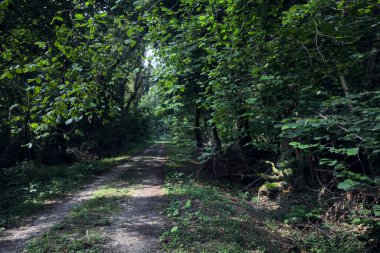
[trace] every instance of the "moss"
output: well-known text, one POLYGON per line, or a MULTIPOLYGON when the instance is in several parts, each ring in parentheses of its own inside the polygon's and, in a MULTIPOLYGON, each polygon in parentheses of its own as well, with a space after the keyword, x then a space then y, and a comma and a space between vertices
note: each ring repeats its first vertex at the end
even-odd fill
POLYGON ((281 181, 281 182, 266 183, 259 188, 259 193, 264 195, 273 196, 278 194, 276 193, 278 193, 284 189, 288 187, 288 183, 286 182, 281 181))
POLYGON ((283 169, 284 176, 285 174, 288 178, 289 177, 293 175, 293 169, 289 168, 285 168, 287 169, 283 169))
POLYGON ((269 190, 280 190, 282 187, 282 185, 278 183, 274 182, 275 183, 267 183, 263 185, 269 190))
POLYGON ((271 169, 274 174, 279 176, 283 176, 283 172, 281 170, 277 169, 276 165, 273 162, 269 161, 264 161, 265 164, 269 165, 271 169))

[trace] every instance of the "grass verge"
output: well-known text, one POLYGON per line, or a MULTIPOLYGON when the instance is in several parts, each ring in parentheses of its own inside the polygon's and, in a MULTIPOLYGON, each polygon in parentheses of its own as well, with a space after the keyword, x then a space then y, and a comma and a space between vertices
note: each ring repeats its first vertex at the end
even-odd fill
MULTIPOLYGON (((55 200, 65 197, 68 193, 72 193, 82 188, 83 185, 91 181, 95 176, 108 170, 112 167, 125 161, 129 158, 128 154, 86 162, 79 162, 69 165, 49 166, 39 165, 32 162, 26 162, 14 167, 0 171, 0 233, 7 227, 15 226, 22 223, 26 217, 36 211, 53 204, 55 200)), ((127 153, 130 154, 138 152, 147 147, 147 144, 136 145, 127 153)))
POLYGON ((365 252, 364 244, 352 230, 352 226, 348 224, 330 224, 319 219, 320 210, 309 203, 307 198, 303 201, 306 206, 299 205, 290 200, 271 200, 259 198, 244 191, 242 185, 232 185, 225 181, 211 180, 209 174, 207 178, 196 172, 198 165, 191 161, 189 149, 169 147, 168 151, 170 160, 165 186, 170 199, 170 203, 166 210, 170 227, 162 236, 162 243, 165 250, 170 252, 289 252, 340 253, 354 253, 365 252))

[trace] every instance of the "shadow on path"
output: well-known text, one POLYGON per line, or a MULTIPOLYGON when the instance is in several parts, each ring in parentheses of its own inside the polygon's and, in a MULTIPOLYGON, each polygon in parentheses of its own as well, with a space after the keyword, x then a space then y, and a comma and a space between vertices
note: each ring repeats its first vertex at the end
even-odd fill
POLYGON ((110 240, 104 247, 104 252, 159 252, 158 244, 160 236, 165 226, 165 221, 163 213, 165 203, 168 201, 164 194, 162 174, 163 174, 163 166, 166 160, 163 156, 164 150, 164 146, 160 145, 156 156, 153 156, 153 151, 148 153, 149 157, 138 157, 134 159, 135 163, 130 169, 126 171, 124 177, 133 181, 137 189, 133 191, 130 198, 123 205, 122 210, 115 221, 110 227, 106 228, 107 235, 110 240))

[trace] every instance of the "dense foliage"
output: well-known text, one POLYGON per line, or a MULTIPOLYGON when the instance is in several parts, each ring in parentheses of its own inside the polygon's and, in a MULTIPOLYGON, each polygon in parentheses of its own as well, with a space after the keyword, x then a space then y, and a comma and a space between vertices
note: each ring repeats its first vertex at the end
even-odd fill
POLYGON ((302 182, 311 185, 320 184, 335 187, 352 190, 360 186, 373 187, 378 186, 380 145, 379 46, 379 1, 337 1, 333 0, 315 1, 220 1, 166 1, 154 11, 149 20, 154 27, 149 35, 157 45, 157 54, 161 62, 158 81, 163 100, 161 107, 183 118, 174 124, 181 124, 182 134, 192 123, 198 147, 211 141, 218 151, 224 145, 239 145, 241 151, 264 150, 277 154, 278 166, 284 169, 290 166, 303 178, 302 182))
POLYGON ((50 0, 8 0, 0 2, 0 168, 9 167, 28 159, 50 164, 72 160, 68 154, 76 150, 81 154, 105 154, 125 148, 130 142, 137 142, 150 138, 170 138, 180 143, 194 143, 206 165, 213 158, 213 172, 221 168, 228 174, 240 173, 261 178, 268 182, 285 181, 295 187, 317 188, 332 192, 364 194, 363 200, 371 217, 379 216, 380 152, 380 2, 376 0, 164 0, 159 1, 87 0, 62 1, 50 0))
POLYGON ((54 1, 7 1, 2 3, 1 35, 2 55, 1 91, 2 95, 1 110, 1 164, 5 165, 25 159, 37 158, 42 161, 50 163, 62 159, 68 147, 76 147, 82 150, 91 149, 104 154, 105 150, 121 148, 128 142, 144 139, 147 125, 136 102, 148 84, 143 63, 145 48, 142 42, 145 25, 136 19, 134 6, 127 3, 110 5, 109 1, 65 1, 58 3, 54 1))

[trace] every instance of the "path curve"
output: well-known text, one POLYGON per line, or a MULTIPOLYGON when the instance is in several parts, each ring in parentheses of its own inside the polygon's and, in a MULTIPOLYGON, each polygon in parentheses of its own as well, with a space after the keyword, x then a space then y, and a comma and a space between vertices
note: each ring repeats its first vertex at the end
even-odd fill
POLYGON ((55 225, 63 221, 71 209, 79 205, 91 197, 92 193, 108 182, 119 177, 123 173, 137 166, 142 173, 138 173, 143 176, 135 179, 141 180, 141 189, 134 191, 131 198, 124 205, 123 210, 115 224, 109 228, 110 237, 110 242, 105 245, 107 252, 149 252, 151 247, 156 247, 159 235, 158 231, 163 225, 163 219, 161 209, 163 193, 161 175, 159 169, 163 166, 165 159, 163 156, 164 152, 164 146, 156 144, 143 151, 141 155, 135 156, 129 161, 115 167, 109 171, 99 176, 91 183, 84 186, 82 191, 75 194, 67 200, 55 205, 49 209, 33 214, 36 219, 20 227, 9 229, 0 237, 0 253, 13 253, 22 252, 28 240, 42 235, 55 225), (120 224, 129 224, 126 229, 120 229, 120 224), (144 158, 147 154, 151 155, 148 159, 144 158), (136 229, 131 229, 133 222, 136 229), (142 216, 140 217, 136 216, 139 212, 142 216), (155 207, 151 210, 149 210, 151 206, 155 207), (148 227, 143 229, 144 224, 148 227), (155 223, 158 226, 151 226, 155 223))

